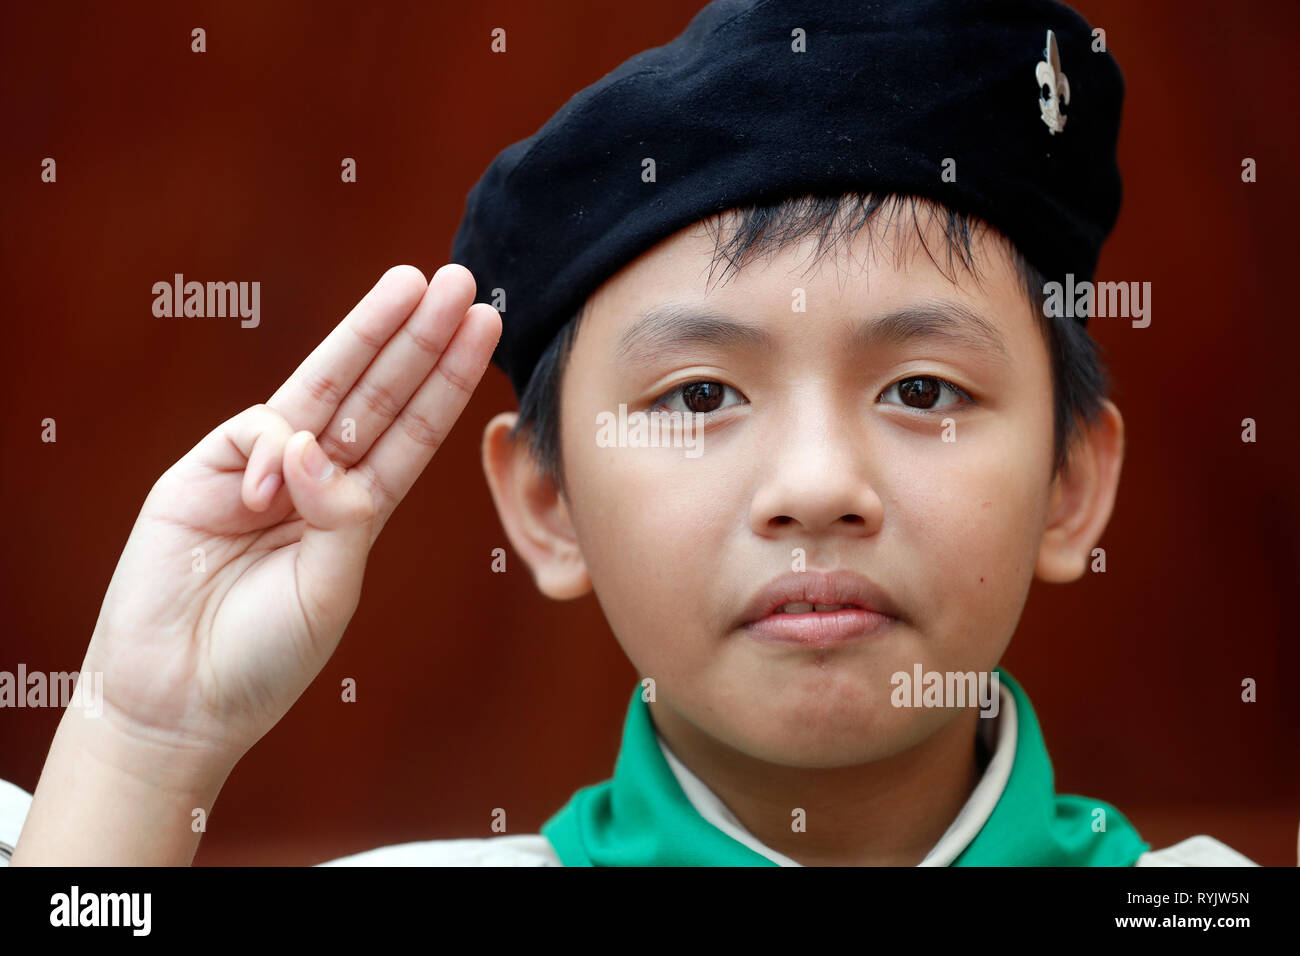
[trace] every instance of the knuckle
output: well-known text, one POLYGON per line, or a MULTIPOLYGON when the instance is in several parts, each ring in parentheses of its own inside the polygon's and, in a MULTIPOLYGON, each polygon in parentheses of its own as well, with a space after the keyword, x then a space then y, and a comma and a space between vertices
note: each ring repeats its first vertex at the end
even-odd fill
POLYGON ((145 498, 146 505, 167 493, 176 483, 176 466, 174 463, 156 479, 145 498))
POLYGON ((263 403, 259 403, 246 408, 228 420, 223 426, 227 429, 253 424, 261 424, 270 408, 263 403))
POLYGON ((472 393, 474 385, 462 372, 450 367, 445 363, 439 363, 437 370, 441 377, 453 387, 468 397, 472 393))
POLYGON ((378 513, 378 510, 374 499, 374 495, 370 493, 369 489, 363 488, 362 493, 358 495, 357 514, 358 521, 368 523, 373 523, 378 513))
POLYGON ((422 333, 412 330, 409 323, 402 326, 401 332, 411 340, 420 351, 436 359, 442 354, 443 347, 433 339, 422 333))
POLYGON ((339 384, 328 376, 318 372, 309 372, 302 378, 302 384, 313 401, 320 403, 327 403, 333 406, 337 406, 343 398, 343 391, 339 384))
POLYGON ((419 444, 436 450, 446 438, 447 431, 436 426, 422 415, 408 409, 400 419, 403 430, 412 440, 419 444))
POLYGON ((288 421, 280 411, 265 403, 259 403, 246 410, 245 414, 255 416, 263 430, 271 426, 286 428, 290 427, 288 421))
POLYGON ((391 490, 385 484, 383 480, 374 469, 367 467, 358 467, 351 472, 359 475, 369 490, 372 507, 378 509, 388 509, 391 504, 395 504, 396 499, 391 490))
POLYGON ((331 429, 314 438, 317 444, 329 460, 337 465, 348 460, 348 446, 337 438, 331 429))
POLYGON ((375 415, 385 420, 390 420, 397 416, 401 409, 401 405, 387 388, 376 381, 364 379, 355 387, 356 391, 368 410, 375 415))
POLYGON ((349 323, 347 327, 349 331, 363 346, 372 351, 378 351, 384 346, 385 342, 380 336, 368 333, 357 327, 356 323, 349 323))

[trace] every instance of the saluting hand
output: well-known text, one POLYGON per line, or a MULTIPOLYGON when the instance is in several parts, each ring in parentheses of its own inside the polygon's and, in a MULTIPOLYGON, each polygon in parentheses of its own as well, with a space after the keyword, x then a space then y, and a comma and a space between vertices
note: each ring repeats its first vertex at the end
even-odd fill
POLYGON ((429 284, 414 266, 390 269, 265 404, 254 405, 221 424, 159 478, 144 503, 110 583, 83 668, 103 673, 105 718, 119 731, 191 753, 204 750, 233 763, 284 715, 332 655, 358 603, 368 552, 388 519, 444 440, 485 370, 501 332, 500 316, 489 304, 473 304, 476 283, 467 269, 452 263, 438 270, 429 284))

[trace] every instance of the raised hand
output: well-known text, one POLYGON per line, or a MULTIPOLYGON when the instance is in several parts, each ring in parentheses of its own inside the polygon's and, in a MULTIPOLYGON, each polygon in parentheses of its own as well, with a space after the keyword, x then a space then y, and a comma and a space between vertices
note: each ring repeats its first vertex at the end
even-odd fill
POLYGON ((429 284, 414 266, 390 269, 266 403, 252 406, 214 429, 157 481, 147 497, 110 583, 83 668, 103 673, 105 720, 120 732, 192 754, 208 752, 231 765, 283 716, 328 661, 358 604, 368 549, 443 441, 478 383, 500 335, 500 316, 490 305, 473 303, 476 284, 467 269, 454 263, 439 270, 429 284))

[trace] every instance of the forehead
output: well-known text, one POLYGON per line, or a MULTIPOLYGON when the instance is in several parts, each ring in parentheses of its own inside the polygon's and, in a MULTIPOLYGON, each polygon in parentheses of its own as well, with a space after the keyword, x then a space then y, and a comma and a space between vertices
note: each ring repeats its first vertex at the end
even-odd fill
POLYGON ((972 230, 968 261, 962 262, 965 250, 950 247, 944 231, 944 212, 925 206, 913 216, 908 210, 884 209, 866 224, 847 234, 838 218, 829 228, 775 242, 763 239, 741 259, 728 246, 741 220, 735 211, 684 228, 625 265, 589 297, 582 325, 591 325, 587 340, 600 339, 605 350, 624 351, 650 317, 661 329, 675 315, 697 314, 704 305, 722 314, 747 315, 752 322, 759 312, 773 316, 803 311, 892 314, 920 304, 956 306, 965 309, 967 316, 1013 336, 1030 328, 1032 311, 1008 241, 998 233, 979 224, 972 230))

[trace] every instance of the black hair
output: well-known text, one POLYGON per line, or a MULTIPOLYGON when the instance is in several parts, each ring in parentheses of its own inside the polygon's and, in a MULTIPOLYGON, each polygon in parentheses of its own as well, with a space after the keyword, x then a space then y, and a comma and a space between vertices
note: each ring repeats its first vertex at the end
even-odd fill
MULTIPOLYGON (((850 240, 883 209, 886 232, 892 220, 901 233, 904 207, 910 208, 913 226, 925 252, 940 270, 955 282, 955 264, 967 270, 979 282, 974 265, 971 239, 983 228, 1006 241, 1015 268, 1048 345, 1054 396, 1054 473, 1060 471, 1081 434, 1081 422, 1094 423, 1110 388, 1100 348, 1077 319, 1044 315, 1045 279, 1011 243, 984 221, 922 197, 893 193, 866 194, 854 192, 839 196, 810 195, 733 208, 702 222, 715 239, 713 266, 726 259, 723 277, 763 252, 774 252, 820 230, 814 264, 841 241, 850 240), (946 267, 933 255, 918 217, 918 206, 929 214, 931 223, 938 220, 946 241, 946 267), (738 219, 727 243, 722 244, 724 216, 738 219)), ((564 370, 579 326, 588 308, 585 301, 552 340, 536 365, 520 400, 519 415, 511 438, 525 437, 542 472, 563 492, 565 487, 560 441, 559 403, 564 370)))

